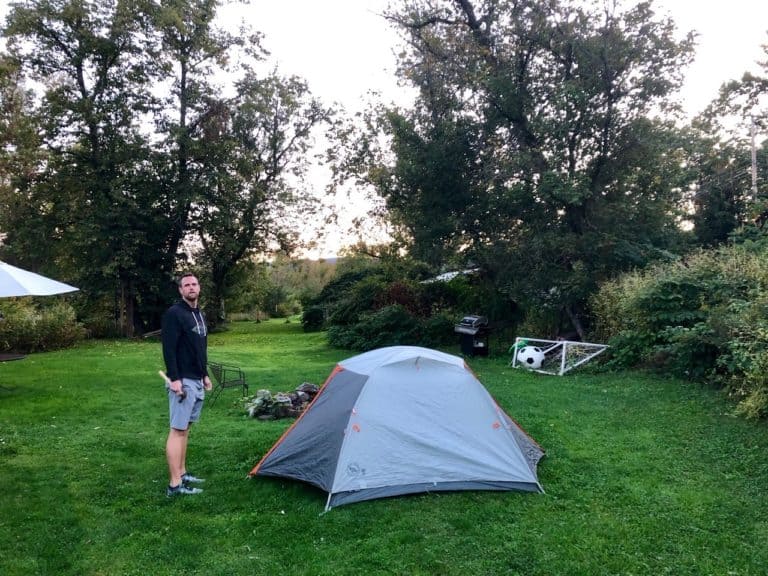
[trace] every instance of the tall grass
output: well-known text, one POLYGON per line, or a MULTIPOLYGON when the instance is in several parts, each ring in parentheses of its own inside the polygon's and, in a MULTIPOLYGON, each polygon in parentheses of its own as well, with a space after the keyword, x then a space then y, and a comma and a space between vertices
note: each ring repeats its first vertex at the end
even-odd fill
MULTIPOLYGON (((765 506, 768 481, 768 430, 765 425, 731 417, 728 402, 716 392, 697 385, 637 373, 590 374, 582 370, 559 378, 511 370, 505 357, 474 359, 469 363, 496 399, 548 452, 538 471, 547 494, 468 492, 414 495, 341 506, 321 516, 326 495, 304 484, 280 479, 245 479, 248 471, 291 422, 261 422, 245 417, 235 390, 226 390, 192 431, 188 461, 192 471, 207 478, 203 495, 176 499, 165 498, 166 473, 163 450, 167 427, 167 405, 157 370, 162 367, 158 342, 92 341, 74 350, 38 354, 0 365, 0 488, 0 574, 113 575, 249 574, 328 575, 394 574, 409 575, 607 575, 611 574, 738 575, 763 574, 768 563, 768 511, 765 506)), ((236 323, 229 332, 211 335, 210 358, 241 365, 252 389, 290 390, 305 381, 321 384, 337 361, 351 354, 326 347, 322 334, 303 334, 298 323, 236 323)))

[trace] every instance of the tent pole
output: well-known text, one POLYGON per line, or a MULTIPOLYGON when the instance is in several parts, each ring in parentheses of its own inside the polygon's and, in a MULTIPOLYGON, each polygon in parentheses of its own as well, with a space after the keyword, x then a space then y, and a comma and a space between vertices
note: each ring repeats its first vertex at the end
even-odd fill
POLYGON ((329 492, 325 508, 324 513, 325 513, 331 510, 330 502, 332 494, 333 493, 329 492))

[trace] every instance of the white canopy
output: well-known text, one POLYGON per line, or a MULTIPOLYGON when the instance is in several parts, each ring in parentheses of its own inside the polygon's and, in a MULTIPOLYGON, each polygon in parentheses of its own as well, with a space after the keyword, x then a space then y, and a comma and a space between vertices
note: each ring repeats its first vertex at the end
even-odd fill
POLYGON ((35 296, 44 296, 71 292, 79 290, 78 288, 46 277, 41 275, 18 268, 0 261, 0 297, 35 296))

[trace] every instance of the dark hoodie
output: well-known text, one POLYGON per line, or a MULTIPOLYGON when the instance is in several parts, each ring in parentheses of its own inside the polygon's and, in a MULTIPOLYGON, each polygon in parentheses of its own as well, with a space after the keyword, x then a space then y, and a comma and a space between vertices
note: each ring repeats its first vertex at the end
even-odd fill
POLYGON ((167 375, 171 381, 178 380, 182 378, 201 379, 207 374, 207 330, 204 317, 200 309, 190 307, 185 301, 181 300, 169 308, 164 315, 162 321, 162 346, 167 375))

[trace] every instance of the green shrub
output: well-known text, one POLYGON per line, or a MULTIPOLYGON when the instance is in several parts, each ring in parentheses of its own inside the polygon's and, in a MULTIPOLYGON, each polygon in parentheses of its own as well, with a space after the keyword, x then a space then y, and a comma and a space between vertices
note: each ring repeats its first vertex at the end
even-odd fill
POLYGON ((690 327, 678 325, 669 327, 661 331, 661 343, 653 347, 651 361, 675 376, 696 380, 706 380, 715 377, 718 358, 725 348, 725 342, 721 341, 706 321, 696 323, 690 327))
POLYGON ((645 365, 673 375, 710 383, 726 388, 740 403, 738 412, 751 416, 768 415, 768 382, 765 375, 768 359, 768 251, 747 249, 741 245, 696 253, 684 262, 656 266, 641 272, 634 272, 603 285, 590 303, 596 319, 596 338, 611 344, 610 364, 619 367, 645 365))
POLYGON ((462 299, 463 289, 467 285, 464 277, 460 276, 447 282, 437 281, 429 282, 421 285, 421 299, 425 306, 429 308, 432 313, 454 310, 462 299))
POLYGON ((528 308, 517 328, 520 335, 550 339, 557 337, 561 320, 561 311, 548 307, 543 307, 535 309, 528 308))
POLYGON ((28 352, 38 349, 37 341, 38 333, 36 326, 38 314, 33 304, 28 299, 11 299, 0 302, 0 313, 3 317, 0 321, 0 350, 5 351, 28 352))
POLYGON ((736 413, 752 418, 763 418, 768 416, 768 350, 763 349, 754 354, 744 375, 741 386, 735 387, 731 390, 740 400, 736 413))
POLYGON ((393 305, 399 305, 406 309, 410 315, 417 317, 423 317, 429 315, 429 306, 421 297, 421 285, 402 280, 396 280, 385 285, 381 291, 377 294, 373 304, 375 309, 378 309, 393 305))
POLYGON ((454 325, 456 321, 453 317, 445 313, 441 313, 426 319, 421 322, 421 345, 428 347, 436 347, 441 345, 454 343, 456 340, 456 334, 454 331, 454 325))
POLYGON ((333 325, 328 328, 327 335, 328 343, 332 346, 339 348, 351 350, 357 350, 357 340, 353 327, 345 325, 333 325))
POLYGON ((358 323, 361 315, 376 309, 376 303, 381 301, 388 285, 380 276, 366 276, 349 287, 332 306, 329 321, 332 325, 353 325, 358 323))
POLYGON ((365 269, 361 270, 355 270, 341 273, 326 284, 320 292, 318 296, 308 302, 309 305, 320 304, 332 304, 346 298, 348 291, 355 285, 363 279, 377 273, 372 269, 365 269))
POLYGON ((279 318, 288 318, 301 312, 301 303, 294 297, 287 298, 287 299, 277 303, 274 310, 274 317, 279 318))
POLYGON ((440 314, 424 319, 419 319, 413 316, 402 306, 392 305, 362 316, 359 322, 352 325, 335 325, 328 328, 328 339, 330 344, 337 347, 363 351, 385 346, 398 345, 415 345, 429 347, 437 347, 455 342, 454 319, 448 315, 440 314))
POLYGON ((70 305, 63 303, 58 303, 41 311, 37 326, 40 333, 39 340, 41 350, 51 350, 71 347, 84 338, 85 330, 77 321, 74 309, 70 305))
POLYGON ((86 301, 80 301, 79 304, 78 314, 89 338, 117 338, 121 336, 120 326, 115 319, 115 305, 114 298, 103 297, 86 301))
POLYGON ((313 332, 323 330, 325 323, 325 312, 323 306, 315 305, 305 309, 302 315, 302 324, 305 332, 313 332))
POLYGON ((71 305, 64 302, 57 302, 45 307, 40 307, 31 299, 11 299, 0 304, 0 312, 3 318, 0 322, 0 350, 27 353, 46 350, 52 350, 70 347, 85 337, 85 330, 76 320, 75 312, 71 305))
POLYGON ((402 305, 391 305, 374 312, 364 314, 358 323, 343 329, 338 326, 329 331, 329 339, 332 345, 364 351, 386 346, 399 345, 414 345, 420 343, 421 339, 420 327, 418 322, 402 305))
POLYGON ((346 274, 328 283, 322 294, 312 304, 325 309, 329 343, 335 346, 358 350, 367 350, 380 346, 398 344, 419 345, 432 347, 455 342, 456 337, 453 326, 458 319, 469 314, 485 315, 495 323, 494 330, 500 331, 515 325, 518 311, 505 295, 496 291, 491 281, 479 274, 459 275, 448 281, 418 281, 428 275, 417 266, 382 266, 350 274, 346 274))

